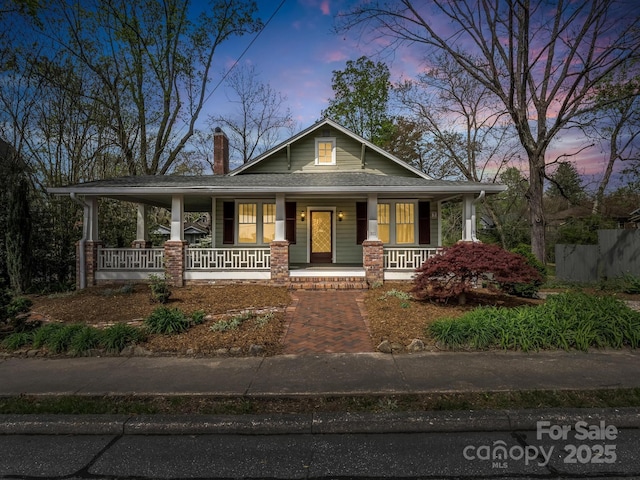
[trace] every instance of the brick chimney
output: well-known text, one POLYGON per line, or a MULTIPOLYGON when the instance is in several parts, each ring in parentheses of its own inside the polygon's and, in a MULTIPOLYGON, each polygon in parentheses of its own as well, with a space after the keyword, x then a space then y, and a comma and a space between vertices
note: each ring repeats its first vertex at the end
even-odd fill
POLYGON ((214 175, 225 175, 229 173, 229 142, 227 137, 220 127, 216 127, 213 135, 214 149, 213 155, 214 161, 214 175))

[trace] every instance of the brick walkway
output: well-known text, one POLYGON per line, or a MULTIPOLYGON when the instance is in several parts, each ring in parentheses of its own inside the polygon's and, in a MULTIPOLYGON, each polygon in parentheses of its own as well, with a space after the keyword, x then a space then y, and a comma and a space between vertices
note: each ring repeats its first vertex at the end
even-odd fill
POLYGON ((287 310, 287 325, 283 339, 285 354, 329 353, 347 353, 372 352, 373 348, 363 304, 364 292, 351 290, 342 291, 329 290, 325 291, 300 291, 292 292, 293 302, 287 310))

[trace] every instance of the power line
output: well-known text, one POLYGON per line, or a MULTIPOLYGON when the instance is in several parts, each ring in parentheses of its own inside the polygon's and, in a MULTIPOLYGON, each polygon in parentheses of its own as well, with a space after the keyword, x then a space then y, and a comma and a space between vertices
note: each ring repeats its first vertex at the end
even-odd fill
POLYGON ((287 0, 282 0, 276 9, 263 26, 257 33, 238 58, 227 71, 213 89, 206 97, 203 102, 203 107, 211 97, 220 86, 224 82, 228 76, 259 37, 279 11, 287 0))

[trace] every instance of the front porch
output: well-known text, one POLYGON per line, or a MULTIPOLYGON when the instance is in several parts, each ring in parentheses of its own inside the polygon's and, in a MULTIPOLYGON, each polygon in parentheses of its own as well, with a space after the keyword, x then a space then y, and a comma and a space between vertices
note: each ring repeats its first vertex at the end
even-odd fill
POLYGON ((365 246, 362 263, 333 263, 329 264, 289 263, 288 246, 277 242, 267 248, 198 248, 182 244, 177 247, 170 242, 159 248, 105 248, 98 242, 85 242, 84 246, 87 265, 87 280, 90 285, 115 282, 145 281, 152 275, 166 275, 172 284, 180 286, 189 283, 210 283, 244 281, 262 282, 289 286, 293 288, 308 288, 312 283, 335 284, 337 288, 348 288, 348 283, 362 287, 387 280, 410 280, 419 266, 430 257, 438 253, 439 248, 410 247, 406 248, 384 247, 379 241, 365 246))

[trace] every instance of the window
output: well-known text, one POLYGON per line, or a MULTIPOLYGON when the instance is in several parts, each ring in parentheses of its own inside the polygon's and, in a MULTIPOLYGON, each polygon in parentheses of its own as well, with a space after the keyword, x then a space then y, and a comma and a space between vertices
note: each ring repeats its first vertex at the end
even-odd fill
POLYGON ((238 206, 238 243, 249 243, 253 244, 257 243, 257 205, 254 203, 250 204, 246 203, 240 203, 238 206))
POLYGON ((381 203, 377 205, 378 229, 378 237, 382 242, 386 244, 390 243, 390 205, 388 204, 381 203))
POLYGON ((268 204, 266 203, 262 205, 263 229, 263 243, 269 243, 275 239, 275 226, 276 208, 275 204, 268 204))
POLYGON ((396 227, 396 244, 411 244, 415 243, 415 218, 414 213, 415 207, 414 203, 396 203, 395 215, 396 227))
POLYGON ((335 138, 317 138, 316 141, 316 158, 315 165, 336 165, 335 138))

